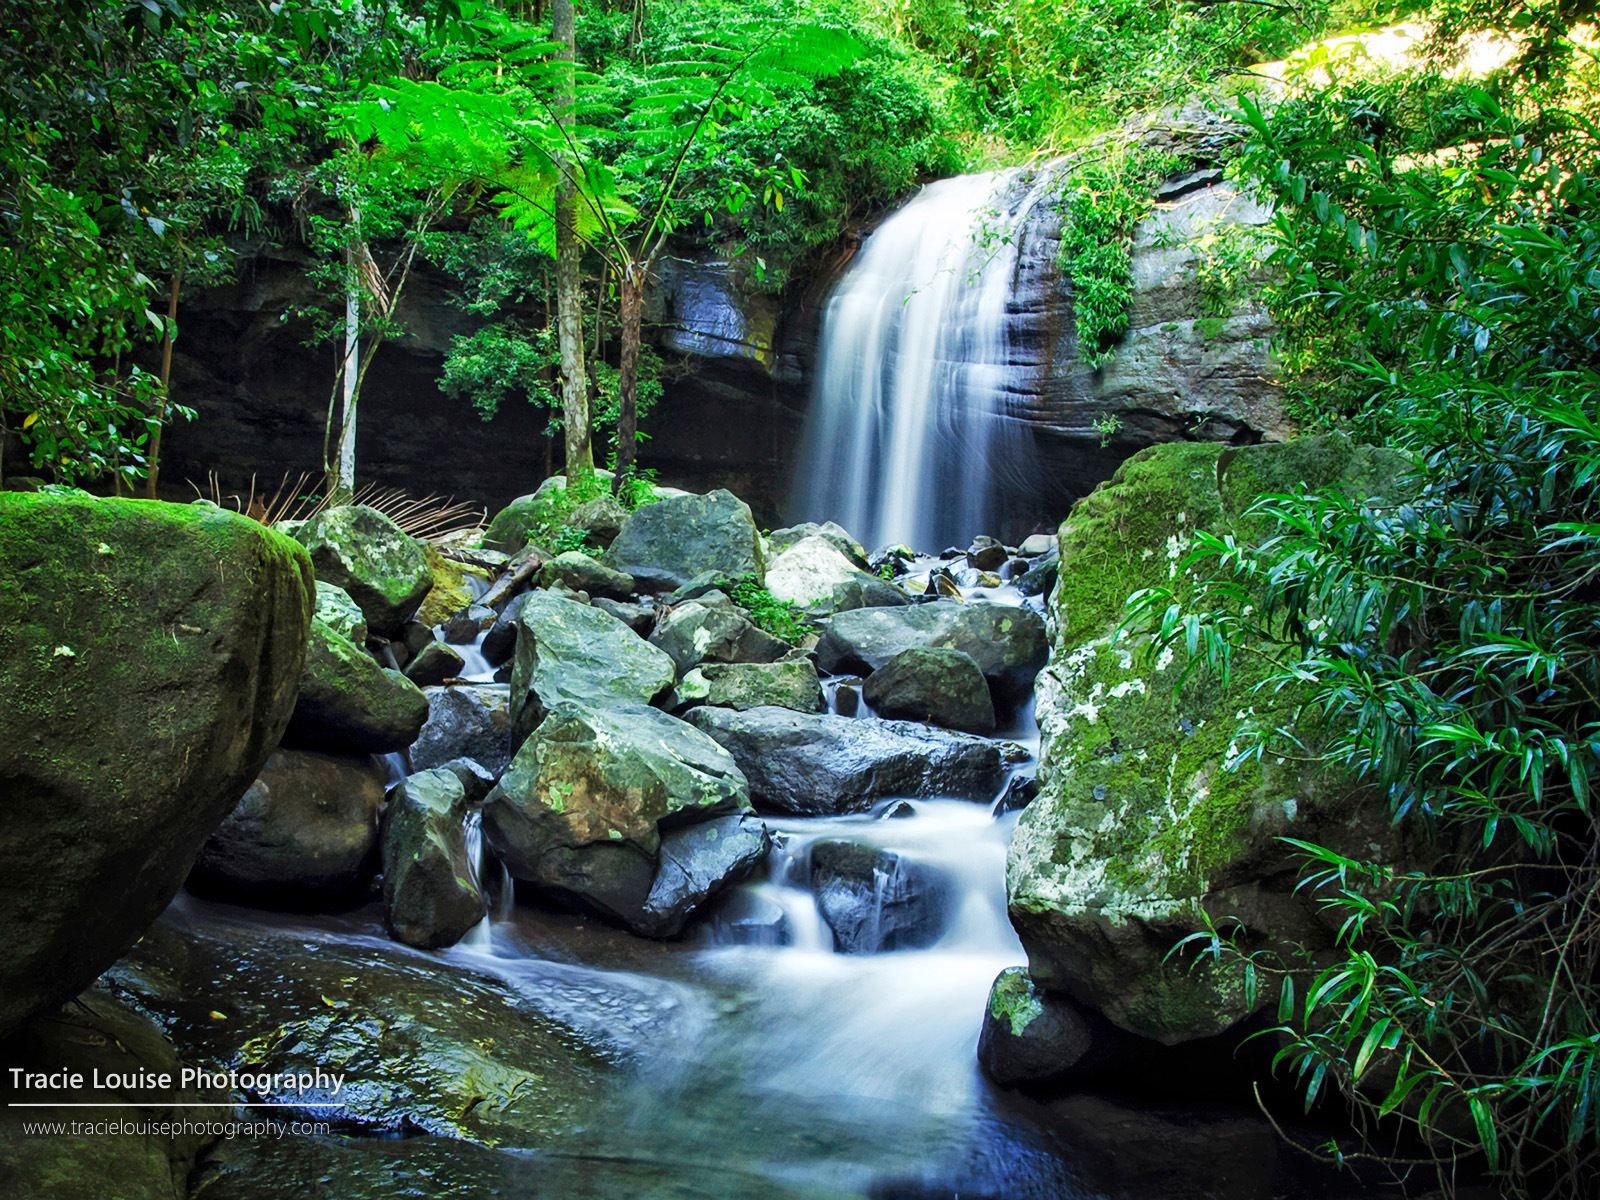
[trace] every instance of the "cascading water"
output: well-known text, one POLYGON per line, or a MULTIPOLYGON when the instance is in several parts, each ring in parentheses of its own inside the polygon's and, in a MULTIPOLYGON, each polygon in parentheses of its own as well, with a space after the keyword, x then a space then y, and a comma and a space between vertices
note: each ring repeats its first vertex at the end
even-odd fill
POLYGON ((1041 184, 1026 186, 1018 170, 955 177, 929 184, 867 239, 857 260, 835 290, 824 314, 816 385, 799 460, 793 507, 798 520, 836 520, 870 547, 895 543, 932 551, 999 528, 1004 486, 1027 487, 1032 459, 1032 438, 1011 413, 1006 318, 1018 262, 1021 227, 1044 191, 1041 184))

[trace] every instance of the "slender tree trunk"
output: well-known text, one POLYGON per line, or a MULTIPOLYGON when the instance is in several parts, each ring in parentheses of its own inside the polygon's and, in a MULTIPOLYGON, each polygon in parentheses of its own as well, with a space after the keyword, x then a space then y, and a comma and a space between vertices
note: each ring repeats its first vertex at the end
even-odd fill
POLYGON ((617 457, 614 488, 619 494, 633 472, 637 453, 637 383, 641 336, 643 290, 645 266, 629 261, 620 273, 619 286, 619 315, 620 337, 618 384, 619 408, 617 435, 617 457))
MULTIPOLYGON (((583 340, 580 265, 582 246, 577 234, 577 193, 569 159, 561 160, 562 178, 556 196, 557 267, 556 272, 557 326, 561 370, 568 488, 594 473, 583 340)), ((561 47, 557 57, 567 62, 575 62, 575 14, 572 0, 552 0, 552 37, 561 47)), ((557 121, 565 128, 571 124, 576 85, 569 74, 560 82, 554 107, 557 121)))
MULTIPOLYGON (((358 242, 352 242, 347 254, 347 283, 345 325, 345 352, 343 370, 343 403, 333 496, 338 503, 346 503, 353 497, 355 486, 355 457, 358 387, 361 370, 360 349, 360 303, 362 283, 359 273, 358 242)), ((352 205, 351 212, 352 232, 359 240, 360 209, 352 205)))
POLYGON ((157 498, 157 494, 162 436, 168 409, 168 397, 178 304, 182 275, 182 239, 176 245, 176 256, 170 281, 167 312, 163 336, 159 378, 160 390, 147 460, 146 497, 153 500, 157 498))

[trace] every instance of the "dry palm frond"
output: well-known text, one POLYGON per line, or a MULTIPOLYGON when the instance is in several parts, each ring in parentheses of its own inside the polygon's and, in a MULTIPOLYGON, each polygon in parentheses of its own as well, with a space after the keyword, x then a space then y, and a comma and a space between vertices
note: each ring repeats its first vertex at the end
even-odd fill
MULTIPOLYGON (((458 540, 482 530, 488 514, 485 509, 434 494, 416 499, 401 489, 368 484, 356 493, 350 503, 369 507, 384 514, 410 536, 428 541, 458 540)), ((190 481, 198 497, 241 513, 267 525, 311 519, 328 507, 328 497, 307 493, 313 474, 304 471, 292 479, 287 473, 272 493, 258 492, 254 474, 247 493, 224 494, 216 471, 211 471, 204 490, 190 481)))

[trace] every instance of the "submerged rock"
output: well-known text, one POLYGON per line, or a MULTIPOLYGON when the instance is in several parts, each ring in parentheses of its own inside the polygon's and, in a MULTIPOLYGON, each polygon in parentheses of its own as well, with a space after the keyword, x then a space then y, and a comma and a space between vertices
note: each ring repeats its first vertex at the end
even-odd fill
POLYGON ((1026 757, 1026 751, 1013 744, 928 728, 917 723, 799 713, 785 708, 767 707, 738 712, 727 709, 703 707, 692 710, 686 719, 728 749, 749 782, 751 797, 761 811, 806 815, 825 815, 869 810, 875 801, 889 797, 951 796, 979 800, 991 800, 1003 782, 1009 765, 1026 757))
POLYGON ((381 828, 381 852, 385 922, 392 936, 409 945, 429 950, 453 945, 482 920, 488 907, 468 859, 465 841, 465 823, 468 807, 465 789, 455 773, 443 768, 412 774, 391 793, 381 828))
POLYGON ((211 506, 91 498, 85 495, 0 493, 0 788, 0 935, 7 950, 0 968, 0 1033, 78 993, 127 949, 177 892, 198 850, 256 776, 287 724, 304 661, 314 591, 309 562, 300 546, 254 522, 211 506))
POLYGON ((428 714, 427 700, 418 686, 399 672, 381 667, 365 649, 341 636, 320 621, 313 620, 299 694, 284 740, 295 747, 350 753, 387 753, 403 750, 415 740, 428 714))
POLYGON ((950 649, 913 648, 896 655, 866 680, 863 695, 868 704, 882 717, 927 721, 942 727, 980 734, 992 733, 996 726, 994 708, 987 681, 975 661, 966 652, 950 649))
POLYGON ((419 771, 441 766, 459 757, 472 758, 496 777, 506 769, 512 752, 511 737, 510 692, 505 685, 488 685, 457 684, 424 689, 428 705, 427 719, 411 750, 411 766, 419 771))
POLYGON ((743 710, 759 707, 774 706, 812 713, 825 712, 826 701, 816 669, 807 658, 787 659, 770 663, 705 663, 689 672, 680 682, 677 690, 680 701, 743 710))
POLYGON ((618 703, 602 708, 565 702, 554 709, 520 751, 484 806, 483 827, 490 846, 515 877, 579 901, 647 936, 674 936, 708 898, 749 871, 767 850, 765 827, 750 815, 746 782, 731 756, 708 736, 654 708, 618 703))
POLYGON ((809 850, 810 881, 821 916, 833 932, 837 951, 848 954, 867 954, 928 947, 938 941, 945 931, 946 920, 945 883, 936 871, 892 852, 848 841, 827 841, 815 843, 809 850))
POLYGON ((699 599, 681 604, 667 612, 651 635, 649 642, 669 655, 680 677, 702 663, 769 663, 780 659, 792 649, 789 644, 759 628, 742 610, 733 605, 719 592, 713 592, 699 599))
POLYGON ((398 634, 404 622, 412 617, 432 586, 433 578, 422 544, 405 533, 389 518, 368 506, 354 505, 327 509, 306 522, 294 534, 309 552, 317 578, 335 584, 348 593, 364 614, 372 632, 391 638, 398 634))
POLYGON ((236 902, 262 907, 301 910, 346 906, 366 899, 377 868, 377 819, 387 774, 383 762, 373 757, 338 756, 308 751, 280 750, 273 754, 239 803, 201 850, 190 877, 190 887, 236 902))
POLYGON ((769 565, 765 584, 776 600, 793 602, 815 617, 865 607, 909 605, 912 599, 897 586, 861 569, 828 538, 812 536, 800 540, 778 554, 769 565))
POLYGON ((642 588, 661 592, 679 587, 703 572, 712 571, 731 581, 750 574, 761 580, 765 572, 760 533, 746 504, 722 488, 702 496, 688 495, 667 498, 642 506, 631 515, 604 556, 605 565, 630 574, 642 588))

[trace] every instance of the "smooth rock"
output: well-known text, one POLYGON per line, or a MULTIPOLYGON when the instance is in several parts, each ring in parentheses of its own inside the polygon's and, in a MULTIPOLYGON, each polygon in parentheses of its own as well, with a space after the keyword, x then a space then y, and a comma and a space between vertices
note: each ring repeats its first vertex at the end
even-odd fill
POLYGON ((985 1074, 1001 1087, 1031 1089, 1061 1086, 1082 1079, 1109 1060, 1115 1035, 1102 1020, 1064 996, 1045 992, 1034 984, 1024 967, 1008 967, 997 977, 989 995, 978 1046, 978 1061, 985 1074))
POLYGON ((868 553, 847 531, 833 521, 822 523, 808 522, 772 531, 767 537, 768 557, 779 555, 803 540, 817 536, 829 543, 854 565, 864 570, 868 568, 868 553))
POLYGON ((391 936, 404 943, 425 950, 454 945, 483 919, 488 907, 467 857, 464 825, 468 809, 466 791, 456 773, 443 768, 412 774, 391 793, 381 826, 381 852, 385 922, 391 936))
POLYGON ((742 610, 726 602, 717 603, 718 592, 680 605, 666 612, 650 636, 650 643, 669 656, 680 676, 703 663, 765 663, 777 661, 792 649, 789 644, 760 629, 742 610))
POLYGON ((815 667, 806 659, 787 659, 770 663, 707 663, 696 667, 683 677, 677 689, 680 704, 700 703, 739 710, 769 706, 788 708, 799 712, 816 713, 826 711, 826 701, 815 667))
POLYGON ((403 674, 421 689, 441 684, 450 679, 459 677, 464 668, 464 660, 458 652, 444 642, 432 641, 422 648, 407 666, 403 674))
POLYGON ((340 636, 319 621, 313 621, 299 694, 284 740, 290 746, 334 752, 380 754, 403 750, 414 742, 427 716, 427 702, 419 687, 397 671, 382 668, 365 649, 340 636))
POLYGON ((861 569, 830 540, 819 535, 798 540, 777 555, 768 566, 766 587, 776 599, 797 604, 810 615, 819 616, 865 607, 909 605, 912 599, 898 587, 861 569))
POLYGON ((760 582, 765 571, 760 534, 748 506, 727 490, 719 489, 705 495, 673 497, 642 506, 631 515, 604 556, 605 565, 630 574, 642 589, 669 591, 710 570, 732 581, 751 574, 760 582))
POLYGON ((992 733, 996 726, 994 708, 986 678, 971 656, 959 650, 917 647, 901 652, 865 680, 864 699, 881 717, 925 721, 950 729, 982 734, 992 733))
POLYGON ((457 684, 424 688, 428 708, 427 719, 411 749, 411 765, 417 772, 443 766, 461 757, 472 759, 497 779, 509 763, 512 751, 510 691, 506 686, 489 684, 457 684))
POLYGON ((1004 544, 992 537, 979 534, 964 552, 967 565, 980 571, 991 572, 998 570, 1008 556, 1004 544))
POLYGON ((1048 553, 1057 543, 1054 535, 1049 533, 1034 533, 1023 539, 1018 548, 1020 555, 1026 558, 1036 558, 1048 553))
POLYGON ((412 617, 434 582, 422 544, 403 532, 391 519, 366 505, 331 507, 309 520, 296 531, 296 538, 308 549, 317 579, 333 583, 346 591, 365 616, 371 632, 390 638, 398 634, 404 622, 412 617))
POLYGON ((810 880, 819 911, 833 933, 838 953, 867 954, 928 947, 941 939, 946 925, 945 885, 938 872, 888 851, 843 840, 818 842, 809 849, 810 880))

